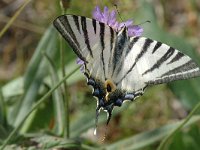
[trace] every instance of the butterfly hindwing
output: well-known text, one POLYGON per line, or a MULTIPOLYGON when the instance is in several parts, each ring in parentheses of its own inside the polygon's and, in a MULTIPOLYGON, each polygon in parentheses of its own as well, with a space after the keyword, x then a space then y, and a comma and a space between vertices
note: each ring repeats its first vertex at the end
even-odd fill
POLYGON ((116 75, 115 79, 119 87, 128 91, 133 91, 133 92, 141 90, 147 86, 153 84, 158 84, 170 82, 170 81, 186 79, 198 76, 200 76, 200 72, 199 68, 196 64, 190 57, 171 47, 165 44, 143 37, 132 37, 129 42, 130 48, 128 52, 124 58, 124 61, 121 70, 121 74, 116 75))

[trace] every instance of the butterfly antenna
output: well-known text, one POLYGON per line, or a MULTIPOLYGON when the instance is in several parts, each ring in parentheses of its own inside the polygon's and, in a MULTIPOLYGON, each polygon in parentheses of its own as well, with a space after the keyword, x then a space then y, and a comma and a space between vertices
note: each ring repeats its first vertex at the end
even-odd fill
MULTIPOLYGON (((117 4, 112 4, 114 5, 117 12, 121 21, 123 22, 124 19, 122 18, 119 12, 117 4)), ((152 21, 149 20, 145 21, 141 23, 136 25, 137 26, 142 25, 146 23, 152 23, 150 22, 152 21)), ((124 23, 124 25, 125 25, 125 24, 124 23)))
POLYGON ((119 12, 117 4, 114 4, 116 10, 118 14, 121 21, 123 22, 124 19, 122 18, 119 12))
POLYGON ((149 20, 147 20, 143 22, 136 25, 137 26, 142 25, 146 23, 151 23, 151 21, 149 20))

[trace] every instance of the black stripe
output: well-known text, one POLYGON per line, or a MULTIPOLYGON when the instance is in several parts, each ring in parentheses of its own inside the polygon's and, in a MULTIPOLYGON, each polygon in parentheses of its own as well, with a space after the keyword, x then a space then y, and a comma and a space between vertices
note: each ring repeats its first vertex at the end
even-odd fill
POLYGON ((75 23, 75 25, 77 29, 79 32, 80 34, 80 28, 78 18, 79 17, 74 15, 72 16, 75 23))
POLYGON ((180 73, 183 72, 197 68, 198 68, 198 67, 194 61, 191 60, 186 63, 182 65, 171 70, 167 72, 162 75, 161 76, 161 77, 168 76, 174 74, 180 73))
POLYGON ((103 50, 105 47, 104 39, 105 29, 105 24, 100 22, 99 21, 100 29, 100 36, 101 46, 103 50))
POLYGON ((94 19, 92 19, 92 23, 95 34, 96 34, 96 20, 94 19))
POLYGON ((121 34, 117 36, 117 40, 115 46, 113 56, 113 62, 112 60, 113 65, 113 69, 112 76, 116 68, 118 62, 118 65, 120 61, 121 62, 122 53, 123 53, 127 40, 128 36, 127 38, 127 30, 128 29, 124 28, 121 34))
POLYGON ((81 22, 82 30, 84 34, 85 43, 87 47, 87 49, 88 49, 91 56, 92 58, 93 56, 93 54, 90 46, 88 34, 87 30, 86 17, 81 16, 81 22))
POLYGON ((112 51, 114 38, 114 32, 112 28, 110 26, 110 36, 111 34, 110 43, 110 53, 112 51))
POLYGON ((66 29, 71 37, 73 41, 77 46, 79 49, 80 47, 79 42, 78 42, 74 33, 68 20, 68 17, 66 16, 64 16, 60 18, 60 21, 66 29))
POLYGON ((148 84, 158 84, 165 83, 177 80, 186 79, 194 77, 200 76, 200 70, 189 73, 187 73, 185 72, 193 69, 197 69, 199 67, 191 60, 182 65, 171 70, 167 72, 162 75, 160 76, 162 77, 158 77, 158 79, 152 81, 148 81, 147 85, 148 84), (184 72, 186 73, 181 73, 184 72))
POLYGON ((140 37, 137 37, 133 38, 133 39, 129 44, 128 48, 126 52, 126 56, 127 56, 129 52, 130 52, 132 48, 138 40, 139 38, 140 37))
POLYGON ((67 34, 66 31, 62 29, 62 28, 59 23, 59 21, 62 25, 63 23, 60 21, 64 18, 61 17, 57 19, 53 22, 53 23, 56 28, 64 38, 69 44, 72 48, 79 58, 85 62, 87 62, 85 58, 84 58, 80 52, 80 48, 76 45, 74 41, 72 41, 71 35, 70 37, 68 32, 67 34))
POLYGON ((146 38, 142 49, 141 50, 141 51, 137 56, 135 60, 135 61, 131 67, 127 72, 128 73, 124 73, 126 74, 116 83, 118 84, 130 73, 135 66, 136 64, 140 59, 141 57, 142 59, 142 57, 147 51, 150 45, 153 41, 153 40, 147 38, 147 40, 146 38))
POLYGON ((142 75, 144 75, 148 73, 148 72, 152 72, 154 70, 158 68, 167 60, 172 56, 175 50, 174 48, 170 47, 166 53, 154 64, 151 68, 145 71, 142 75))
POLYGON ((157 49, 158 51, 159 47, 163 44, 161 42, 157 42, 152 52, 152 55, 157 49))
POLYGON ((103 52, 105 47, 104 39, 105 31, 105 24, 100 22, 99 21, 100 29, 100 34, 99 32, 100 36, 99 34, 100 38, 101 46, 102 47, 101 58, 103 64, 104 78, 105 76, 105 65, 104 58, 103 54, 104 56, 103 52))
POLYGON ((115 41, 116 32, 114 32, 114 31, 110 26, 110 36, 111 34, 110 43, 110 54, 109 58, 108 69, 110 69, 112 65, 110 64, 112 64, 111 61, 113 57, 111 56, 113 56, 112 53, 113 49, 114 51, 113 46, 115 46, 115 45, 114 41, 115 43, 114 39, 115 41))
POLYGON ((170 64, 181 59, 181 58, 186 55, 182 54, 184 53, 178 52, 172 60, 168 63, 166 64, 170 64))

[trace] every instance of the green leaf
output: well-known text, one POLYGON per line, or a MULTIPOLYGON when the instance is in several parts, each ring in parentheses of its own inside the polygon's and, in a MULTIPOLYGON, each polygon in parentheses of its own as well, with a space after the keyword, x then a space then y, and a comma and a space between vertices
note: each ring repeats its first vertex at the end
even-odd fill
POLYGON ((35 135, 30 135, 26 136, 26 139, 21 140, 19 144, 15 144, 17 143, 10 145, 8 145, 3 149, 8 150, 24 149, 29 150, 35 150, 42 149, 40 150, 47 149, 77 149, 81 148, 81 143, 78 141, 70 139, 59 138, 59 137, 42 134, 33 134, 35 135))
MULTIPOLYGON (((43 51, 46 52, 51 59, 56 60, 55 58, 56 58, 58 51, 57 52, 58 42, 57 34, 56 32, 52 26, 50 26, 45 33, 37 48, 36 47, 36 51, 30 62, 28 66, 28 69, 25 75, 24 81, 25 85, 24 83, 25 92, 23 97, 19 106, 19 107, 21 107, 16 109, 20 111, 19 112, 14 114, 14 115, 16 118, 15 123, 14 121, 14 126, 17 126, 28 112, 36 99, 37 99, 39 89, 42 83, 44 78, 47 74, 46 67, 47 69, 48 64, 46 59, 42 59, 42 53, 43 51)), ((27 127, 29 126, 25 127, 25 130, 29 128, 27 127)))
POLYGON ((5 146, 14 138, 12 137, 16 137, 16 133, 23 127, 21 126, 25 124, 24 123, 27 119, 40 105, 42 103, 49 97, 52 93, 53 92, 68 78, 75 72, 80 68, 75 68, 75 69, 63 78, 61 79, 63 80, 59 81, 59 83, 45 94, 42 98, 40 98, 26 114, 23 115, 25 115, 19 123, 13 130, 5 140, 1 147, 1 149, 5 148, 5 146))
POLYGON ((38 73, 39 74, 46 74, 45 70, 44 70, 47 64, 47 62, 46 61, 41 58, 43 58, 43 54, 41 53, 45 52, 48 54, 50 54, 50 57, 54 56, 58 46, 57 36, 55 29, 51 26, 46 30, 46 31, 44 35, 42 37, 34 53, 34 54, 31 59, 27 67, 27 69, 24 76, 24 88, 27 89, 28 89, 32 82, 34 82, 34 80, 38 73), (43 70, 43 71, 41 70, 42 68, 43 70))
MULTIPOLYGON (((66 125, 65 107, 63 98, 62 94, 61 87, 60 87, 56 89, 52 94, 54 106, 55 122, 55 127, 54 127, 56 135, 62 135, 64 132, 66 125)), ((52 60, 50 58, 45 52, 44 55, 48 61, 49 62, 49 66, 51 75, 51 79, 52 87, 53 87, 59 82, 59 78, 56 71, 56 67, 52 60)))
MULTIPOLYGON (((107 150, 125 149, 127 150, 131 149, 129 150, 141 149, 147 146, 157 142, 170 133, 176 128, 180 125, 183 120, 175 123, 172 123, 168 125, 162 126, 164 127, 157 128, 153 130, 141 133, 138 134, 128 138, 107 146, 106 147, 107 150)), ((200 120, 200 116, 193 116, 189 121, 184 127, 184 128, 189 126, 194 123, 195 123, 200 120)))
POLYGON ((2 93, 2 89, 0 89, 0 125, 5 125, 6 123, 6 109, 5 111, 6 107, 4 97, 2 93))
POLYGON ((173 141, 172 142, 168 147, 169 149, 184 150, 182 149, 187 150, 199 150, 200 146, 200 142, 199 144, 200 138, 199 136, 200 132, 199 127, 197 125, 193 125, 189 130, 185 130, 184 132, 180 132, 173 137, 173 141))
POLYGON ((74 140, 66 139, 61 138, 48 135, 39 135, 35 137, 30 140, 36 143, 35 147, 43 149, 53 149, 68 148, 77 148, 81 146, 79 142, 74 140))
POLYGON ((13 80, 12 80, 6 84, 2 87, 2 94, 4 98, 5 96, 5 102, 7 102, 10 98, 18 96, 23 94, 24 91, 23 86, 23 77, 19 77, 17 78, 13 80))

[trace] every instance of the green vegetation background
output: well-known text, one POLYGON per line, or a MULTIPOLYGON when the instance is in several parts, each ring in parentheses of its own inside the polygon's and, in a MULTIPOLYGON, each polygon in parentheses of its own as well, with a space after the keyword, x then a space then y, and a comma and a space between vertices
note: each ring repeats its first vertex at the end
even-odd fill
MULTIPOLYGON (((2 0, 0 4, 0 77, 1 84, 0 101, 0 145, 4 145, 6 149, 51 149, 55 148, 72 149, 138 149, 153 150, 157 148, 163 138, 168 136, 175 129, 180 125, 180 123, 200 101, 200 78, 174 82, 167 85, 159 85, 147 89, 145 95, 133 102, 126 103, 120 108, 115 108, 113 117, 107 129, 105 123, 106 117, 106 113, 101 113, 97 134, 97 136, 93 135, 95 115, 96 101, 91 95, 91 89, 87 85, 83 74, 77 71, 67 79, 67 85, 56 88, 53 92, 49 91, 62 79, 63 68, 65 68, 65 74, 68 75, 77 67, 75 60, 76 56, 66 42, 62 40, 52 25, 52 21, 58 16, 62 14, 62 10, 60 6, 60 1, 34 0, 25 2, 21 0, 11 1, 2 0), (34 106, 36 106, 33 112, 27 118, 27 115, 34 106), (105 132, 107 132, 106 139, 102 142, 105 132), (69 101, 69 108, 66 106, 69 101), (25 116, 26 121, 22 122, 25 116), (67 117, 67 116, 69 116, 70 124, 67 117), (48 93, 48 97, 44 97, 48 93)), ((171 0, 166 1, 162 0, 151 1, 143 0, 100 1, 78 0, 69 1, 65 0, 67 9, 66 13, 91 17, 92 11, 97 4, 102 8, 105 4, 111 9, 115 9, 113 4, 117 4, 120 15, 124 20, 132 18, 137 25, 150 19, 151 23, 143 23, 144 32, 144 36, 166 43, 178 49, 191 57, 200 65, 199 53, 200 49, 199 41, 200 37, 200 2, 196 0, 187 1, 171 0)), ((183 128, 172 136, 163 149, 190 150, 188 149, 198 150, 200 147, 200 126, 199 122, 200 116, 197 110, 183 128)))

